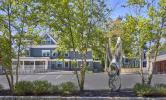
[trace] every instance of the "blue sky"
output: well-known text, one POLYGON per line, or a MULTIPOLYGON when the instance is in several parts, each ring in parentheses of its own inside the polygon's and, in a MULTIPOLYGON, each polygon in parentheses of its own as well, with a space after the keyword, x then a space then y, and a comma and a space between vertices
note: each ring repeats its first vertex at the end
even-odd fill
MULTIPOLYGON (((120 16, 123 17, 127 14, 132 14, 133 16, 135 12, 134 11, 134 10, 128 7, 129 8, 125 7, 122 7, 122 5, 126 5, 127 4, 127 0, 105 0, 106 5, 113 10, 110 15, 111 17, 111 18, 115 19, 120 16)), ((166 39, 162 38, 164 39, 160 39, 162 40, 160 41, 164 43, 165 40, 166 42, 166 39)), ((142 14, 144 15, 143 12, 142 14)))
POLYGON ((127 14, 131 14, 132 12, 132 10, 126 7, 127 8, 123 7, 122 6, 122 5, 126 5, 127 4, 127 0, 105 0, 106 5, 113 10, 110 15, 112 19, 113 18, 114 19, 120 16, 122 17, 126 15, 127 14))

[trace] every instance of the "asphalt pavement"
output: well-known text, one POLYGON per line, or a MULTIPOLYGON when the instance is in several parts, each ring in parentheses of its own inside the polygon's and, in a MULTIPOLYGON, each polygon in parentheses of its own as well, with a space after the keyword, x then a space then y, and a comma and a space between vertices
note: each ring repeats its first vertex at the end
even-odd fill
MULTIPOLYGON (((60 83, 69 81, 74 82, 78 86, 76 76, 73 72, 65 71, 59 71, 57 72, 53 72, 41 73, 35 74, 23 75, 19 75, 19 80, 26 80, 30 81, 37 80, 47 80, 53 84, 60 84, 60 83)), ((105 73, 97 73, 87 72, 85 78, 85 89, 92 90, 101 90, 109 89, 108 84, 108 75, 105 73)), ((131 89, 136 83, 140 83, 141 82, 141 78, 139 74, 121 74, 121 89, 131 89)), ((153 86, 155 84, 163 83, 161 84, 166 84, 166 74, 157 74, 159 75, 154 75, 152 82, 153 86)), ((2 84, 5 89, 9 88, 7 82, 5 75, 0 75, 0 84, 2 84)))

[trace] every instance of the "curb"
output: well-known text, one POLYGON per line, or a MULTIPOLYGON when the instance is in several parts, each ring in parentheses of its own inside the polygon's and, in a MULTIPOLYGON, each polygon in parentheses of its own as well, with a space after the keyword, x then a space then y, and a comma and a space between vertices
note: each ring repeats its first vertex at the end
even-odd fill
POLYGON ((55 96, 0 96, 0 100, 157 100, 155 99, 160 100, 166 100, 166 97, 151 97, 153 98, 149 97, 73 97, 75 96, 71 97, 67 97, 55 96))

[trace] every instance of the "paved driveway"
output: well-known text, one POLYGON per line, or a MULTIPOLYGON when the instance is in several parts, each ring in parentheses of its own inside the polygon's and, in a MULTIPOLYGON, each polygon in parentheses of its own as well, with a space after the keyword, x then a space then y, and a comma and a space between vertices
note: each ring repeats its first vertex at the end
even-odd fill
MULTIPOLYGON (((21 80, 31 80, 29 81, 38 80, 47 80, 53 84, 59 84, 63 82, 70 81, 71 81, 77 84, 77 82, 75 74, 72 73, 74 72, 65 72, 61 71, 63 72, 54 72, 46 73, 31 75, 20 75, 19 78, 21 80)), ((106 73, 86 73, 85 82, 85 89, 108 89, 108 77, 106 73)), ((128 88, 132 88, 133 87, 135 83, 137 83, 141 82, 141 79, 139 75, 137 74, 122 74, 121 77, 122 89, 128 88)), ((166 84, 166 74, 154 75, 154 77, 152 81, 153 84, 162 83, 166 84)), ((3 88, 8 88, 7 80, 6 79, 4 75, 0 75, 0 84, 1 84, 5 87, 3 88)))

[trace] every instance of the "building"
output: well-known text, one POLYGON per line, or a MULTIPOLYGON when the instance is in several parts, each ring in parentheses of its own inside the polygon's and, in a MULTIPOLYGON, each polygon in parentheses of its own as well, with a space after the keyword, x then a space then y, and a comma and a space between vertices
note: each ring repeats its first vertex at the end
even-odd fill
MULTIPOLYGON (((160 52, 157 57, 156 62, 154 62, 154 57, 152 57, 152 59, 150 61, 150 66, 153 66, 154 70, 153 68, 153 73, 156 74, 166 74, 166 51, 164 52, 160 52)), ((137 71, 141 70, 139 69, 139 65, 140 63, 139 58, 135 58, 129 59, 126 57, 127 58, 123 58, 122 61, 122 67, 126 69, 130 69, 130 70, 134 68, 137 68, 137 71)), ((144 58, 143 63, 143 68, 144 72, 148 72, 148 70, 146 58, 146 51, 144 54, 143 60, 144 58)))
POLYGON ((126 57, 123 57, 122 60, 122 68, 139 68, 139 58, 132 58, 130 59, 126 57))
MULTIPOLYGON (((74 58, 74 53, 72 50, 65 53, 63 59, 59 59, 60 52, 58 52, 56 51, 57 45, 57 43, 55 39, 49 34, 44 34, 43 37, 42 42, 37 45, 32 45, 34 44, 27 46, 26 53, 28 54, 24 57, 20 57, 20 66, 21 66, 19 70, 21 72, 38 72, 45 71, 62 70, 73 70, 72 62, 74 58)), ((94 61, 92 57, 92 53, 91 49, 88 49, 88 51, 86 55, 87 60, 87 65, 89 70, 98 69, 99 69, 100 65, 99 61, 94 61)), ((76 54, 76 62, 78 70, 81 64, 81 56, 78 51, 76 54)), ((13 66, 14 70, 16 68, 17 60, 18 59, 13 59, 13 66)))
POLYGON ((153 58, 151 61, 151 62, 154 67, 154 73, 157 74, 165 74, 166 72, 166 52, 160 52, 158 56, 157 57, 156 61, 155 63, 153 58))

